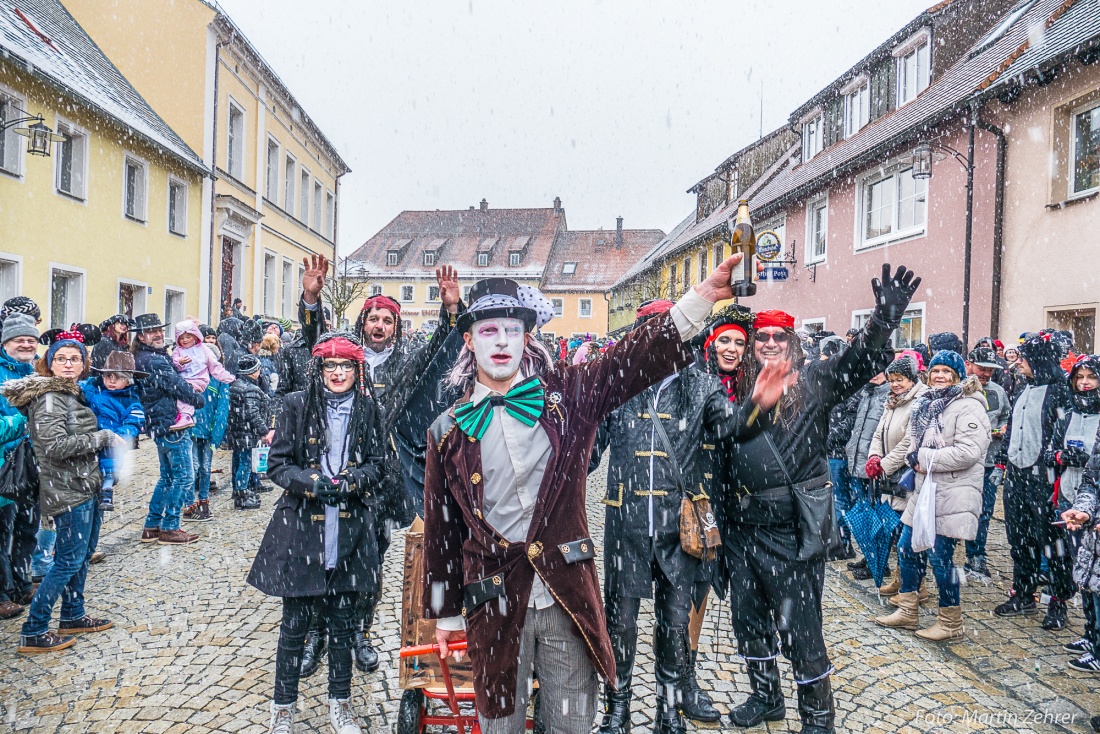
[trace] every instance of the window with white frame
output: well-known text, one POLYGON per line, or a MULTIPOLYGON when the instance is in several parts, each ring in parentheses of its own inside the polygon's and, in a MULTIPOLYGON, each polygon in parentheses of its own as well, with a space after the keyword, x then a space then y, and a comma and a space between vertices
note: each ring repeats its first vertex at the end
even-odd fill
POLYGON ((325 198, 325 235, 330 241, 334 240, 335 212, 335 198, 332 192, 326 191, 325 198))
POLYGON ((271 202, 277 205, 278 184, 280 153, 280 147, 278 141, 273 138, 269 138, 267 142, 266 173, 266 180, 265 197, 271 202))
POLYGON ((401 302, 412 302, 414 299, 414 287, 411 285, 401 285, 401 302))
POLYGON ((715 269, 719 267, 725 259, 725 247, 723 243, 716 244, 716 247, 714 253, 714 267, 715 269))
MULTIPOLYGON (((16 176, 21 175, 23 157, 22 153, 23 147, 20 143, 21 138, 15 133, 15 125, 0 132, 0 170, 16 176)), ((22 109, 26 107, 25 98, 0 89, 0 129, 7 122, 24 116, 22 109)))
POLYGON ((706 280, 708 273, 707 269, 708 255, 707 250, 705 249, 700 251, 698 256, 699 262, 699 281, 700 283, 706 280))
POLYGON ((292 156, 287 155, 285 160, 284 183, 284 190, 283 207, 286 212, 292 216, 294 215, 295 200, 296 170, 296 161, 292 156))
POLYGON ((691 262, 690 258, 685 258, 683 261, 683 288, 685 292, 690 287, 690 278, 691 262))
POLYGON ((578 262, 565 262, 562 266, 561 275, 575 275, 578 262))
POLYGON ((313 202, 314 211, 313 212, 313 229, 318 232, 321 232, 323 212, 322 214, 323 196, 324 185, 319 181, 315 179, 314 183, 313 202))
POLYGON ((187 198, 188 188, 186 184, 180 181, 170 178, 168 188, 168 231, 174 234, 185 236, 187 231, 187 198))
POLYGON ((823 116, 819 114, 803 122, 802 129, 802 158, 804 162, 811 160, 814 156, 822 150, 823 136, 823 116))
POLYGON ((826 195, 810 202, 807 207, 806 248, 806 263, 810 264, 823 262, 826 258, 827 248, 828 201, 826 195))
POLYGON ((147 284, 120 280, 118 292, 118 313, 131 317, 147 312, 147 297, 149 289, 147 284))
POLYGON ((295 305, 294 298, 294 281, 293 277, 294 269, 294 265, 293 261, 284 258, 282 264, 282 306, 281 311, 282 317, 289 320, 294 318, 293 310, 295 305))
POLYGON ((509 252, 509 266, 513 267, 517 267, 521 264, 522 254, 521 252, 509 252))
POLYGON ((21 261, 17 260, 0 257, 0 300, 4 301, 15 296, 20 295, 21 290, 20 285, 21 261))
POLYGON ((387 251, 387 257, 386 262, 387 266, 397 266, 399 259, 399 253, 396 251, 387 251))
POLYGON ((124 165, 124 186, 123 209, 124 215, 129 219, 143 223, 147 221, 147 201, 146 197, 147 183, 147 167, 144 162, 126 155, 124 165))
POLYGON ((239 180, 243 179, 245 167, 244 162, 245 141, 244 136, 244 110, 231 100, 228 106, 227 145, 227 170, 230 175, 239 180))
POLYGON ((489 265, 489 252, 478 252, 477 255, 477 265, 480 267, 485 267, 489 265))
POLYGON ((403 333, 407 334, 413 330, 413 324, 412 320, 406 319, 402 321, 402 329, 403 333))
POLYGON ((922 35, 920 41, 905 48, 897 57, 897 105, 900 107, 918 96, 930 83, 930 46, 926 35, 922 35))
POLYGON ((672 263, 669 267, 669 285, 670 295, 676 295, 678 286, 678 267, 676 263, 672 263))
POLYGON ((816 334, 825 330, 825 318, 820 318, 802 319, 802 328, 808 335, 816 334))
POLYGON ((427 299, 430 303, 431 302, 439 301, 440 297, 440 290, 438 285, 429 285, 427 291, 428 294, 427 299))
POLYGON ((65 139, 56 143, 55 185, 56 191, 81 200, 87 199, 86 183, 87 158, 88 150, 88 137, 85 132, 74 126, 59 120, 57 124, 59 133, 65 136, 65 139))
POLYGON ((265 315, 271 315, 275 313, 275 308, 277 288, 276 255, 269 252, 264 252, 263 280, 263 311, 265 315))
POLYGON ((174 325, 180 321, 184 320, 186 312, 185 303, 185 292, 169 288, 165 288, 165 318, 167 325, 165 331, 167 340, 174 341, 175 336, 174 329, 174 325))
MULTIPOLYGON (((906 310, 898 327, 891 336, 890 343, 896 349, 902 349, 911 348, 924 342, 925 338, 924 328, 925 303, 913 304, 906 310)), ((871 317, 872 310, 860 310, 853 312, 852 324, 853 328, 861 329, 866 326, 871 317)))
POLYGON ((925 231, 927 220, 927 179, 913 179, 911 163, 904 163, 875 173, 862 179, 859 188, 860 192, 857 242, 859 247, 868 247, 921 234, 925 231))
POLYGON ((309 207, 310 185, 311 178, 310 172, 302 165, 300 177, 299 202, 298 218, 304 225, 308 226, 309 220, 309 207))
POLYGON ((865 79, 844 96, 844 131, 845 137, 851 137, 869 122, 870 90, 869 81, 865 79))
POLYGON ((557 318, 563 317, 564 309, 564 303, 562 298, 552 298, 551 302, 553 310, 553 316, 557 318))
POLYGON ((383 286, 380 284, 372 284, 370 287, 370 297, 378 296, 383 294, 383 286))
POLYGON ((1097 105, 1073 115, 1071 135, 1072 185, 1071 194, 1076 195, 1100 189, 1100 105, 1097 105))
POLYGON ((425 251, 423 254, 423 266, 430 267, 435 265, 436 253, 433 251, 425 251))
POLYGON ((592 315, 592 299, 588 298, 581 298, 579 301, 579 316, 582 318, 590 318, 592 315))
POLYGON ((73 323, 83 322, 83 314, 84 274, 78 271, 54 267, 51 271, 51 303, 50 328, 67 328, 73 323))

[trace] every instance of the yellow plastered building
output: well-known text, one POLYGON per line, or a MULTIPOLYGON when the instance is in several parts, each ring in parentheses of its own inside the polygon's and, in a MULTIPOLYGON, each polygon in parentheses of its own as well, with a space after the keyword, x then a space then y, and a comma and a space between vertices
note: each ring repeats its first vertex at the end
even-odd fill
POLYGON ((339 180, 351 169, 268 63, 227 15, 202 0, 65 0, 67 8, 146 99, 200 156, 213 177, 201 194, 202 242, 196 252, 199 262, 197 315, 212 324, 239 298, 247 315, 261 314, 271 318, 296 319, 303 258, 320 253, 334 261, 339 212, 339 180))
POLYGON ((198 305, 202 194, 206 169, 201 159, 143 99, 60 4, 51 0, 18 0, 0 7, 0 161, 0 301, 20 294, 31 298, 42 308, 42 329, 64 328, 75 322, 97 322, 123 309, 135 314, 152 310, 178 320, 198 305), (46 157, 29 151, 30 139, 20 134, 38 123, 54 132, 46 157))

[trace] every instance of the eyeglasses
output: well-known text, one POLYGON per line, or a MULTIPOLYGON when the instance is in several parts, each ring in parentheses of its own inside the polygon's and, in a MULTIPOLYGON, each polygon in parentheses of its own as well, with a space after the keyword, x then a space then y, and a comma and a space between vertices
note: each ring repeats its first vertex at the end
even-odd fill
POLYGON ((75 365, 82 364, 84 360, 82 356, 66 357, 58 356, 52 361, 65 365, 75 365))
POLYGON ((769 341, 773 341, 777 344, 783 344, 787 343, 789 336, 785 333, 781 332, 777 333, 762 332, 758 332, 755 336, 756 340, 762 343, 766 343, 769 341))
POLYGON ((338 370, 345 372, 354 371, 354 364, 350 362, 335 362, 327 361, 322 363, 323 372, 332 373, 338 370))

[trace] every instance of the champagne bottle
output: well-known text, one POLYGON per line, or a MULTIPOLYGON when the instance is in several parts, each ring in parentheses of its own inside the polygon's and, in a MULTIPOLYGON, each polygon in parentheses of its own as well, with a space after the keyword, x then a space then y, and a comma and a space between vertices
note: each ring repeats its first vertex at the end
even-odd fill
POLYGON ((750 217, 748 201, 740 198, 731 238, 731 247, 732 253, 742 253, 742 260, 738 268, 734 270, 731 279, 731 284, 734 296, 740 298, 756 295, 757 285, 752 281, 755 268, 754 258, 756 251, 756 235, 750 217))

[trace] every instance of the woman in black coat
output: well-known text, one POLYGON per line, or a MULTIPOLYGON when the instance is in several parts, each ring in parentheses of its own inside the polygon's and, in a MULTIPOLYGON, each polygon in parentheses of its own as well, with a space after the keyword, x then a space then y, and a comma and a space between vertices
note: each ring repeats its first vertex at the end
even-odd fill
POLYGON ((279 415, 269 459, 268 477, 285 491, 279 499, 247 580, 263 593, 283 598, 284 606, 277 656, 271 731, 291 731, 298 692, 300 661, 313 605, 324 608, 329 630, 329 714, 334 730, 343 734, 360 733, 350 702, 354 607, 357 594, 379 590, 379 562, 375 527, 383 458, 375 405, 364 386, 363 347, 349 332, 332 332, 321 337, 313 348, 307 390, 287 395, 285 408, 279 415))

